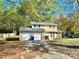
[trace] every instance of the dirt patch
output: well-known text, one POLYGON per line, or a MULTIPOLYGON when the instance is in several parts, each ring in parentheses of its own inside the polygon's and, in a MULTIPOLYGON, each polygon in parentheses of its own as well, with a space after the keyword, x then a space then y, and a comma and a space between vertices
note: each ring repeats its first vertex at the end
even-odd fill
MULTIPOLYGON (((24 42, 21 41, 9 41, 9 42, 8 41, 7 42, 5 42, 5 44, 0 44, 0 59, 12 59, 12 57, 15 57, 15 55, 19 56, 20 53, 24 49, 24 42), (19 53, 19 54, 18 53, 19 53), (11 58, 10 58, 11 57, 11 58)), ((15 59, 15 58, 14 59, 15 59)))
POLYGON ((75 59, 79 59, 79 48, 74 49, 76 48, 70 48, 62 46, 57 45, 59 46, 53 44, 51 45, 53 48, 52 47, 53 51, 61 53, 72 57, 75 59))

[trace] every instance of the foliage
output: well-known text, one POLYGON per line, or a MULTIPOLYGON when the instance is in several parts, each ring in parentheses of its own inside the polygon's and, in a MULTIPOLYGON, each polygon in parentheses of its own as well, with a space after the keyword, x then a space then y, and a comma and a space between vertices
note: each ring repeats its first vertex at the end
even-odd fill
POLYGON ((28 22, 33 21, 48 21, 52 20, 52 14, 55 14, 56 10, 56 6, 54 5, 59 4, 57 2, 59 1, 57 0, 51 0, 53 1, 45 0, 36 1, 38 0, 31 1, 33 0, 26 0, 28 1, 25 0, 21 6, 21 7, 18 12, 22 15, 27 16, 28 20, 28 22), (49 2, 55 2, 56 4, 53 4, 49 2))
MULTIPOLYGON (((16 5, 16 1, 15 3, 14 0, 5 0, 10 3, 10 5, 8 9, 6 9, 5 10, 4 5, 2 1, 3 0, 0 0, 0 12, 1 10, 0 15, 0 31, 6 32, 7 31, 12 32, 13 31, 14 32, 16 30, 20 30, 18 29, 22 26, 27 27, 25 26, 29 26, 31 21, 37 21, 48 22, 52 22, 53 19, 55 19, 57 13, 61 12, 62 14, 62 10, 59 8, 62 6, 59 2, 59 0, 17 0, 20 2, 18 4, 19 6, 16 5)), ((55 21, 58 25, 59 24, 58 26, 60 30, 67 33, 71 33, 74 32, 74 33, 78 32, 78 25, 79 27, 78 21, 79 17, 78 19, 79 16, 76 14, 75 13, 73 17, 73 15, 65 17, 63 16, 59 17, 59 19, 55 21)), ((72 4, 74 1, 72 2, 73 1, 69 2, 70 3, 72 4)), ((67 4, 68 2, 65 2, 67 6, 67 4)), ((76 0, 77 2, 78 4, 78 1, 76 0)))
POLYGON ((19 29, 22 25, 23 26, 25 27, 30 25, 30 21, 51 21, 52 19, 52 17, 55 13, 56 15, 57 9, 56 11, 56 6, 57 8, 59 4, 60 5, 58 0, 50 0, 52 1, 48 0, 21 0, 23 1, 19 0, 19 4, 18 2, 19 6, 17 6, 16 2, 13 1, 15 0, 6 0, 9 4, 7 5, 10 5, 8 9, 5 9, 3 5, 4 5, 3 1, 0 2, 0 7, 1 9, 4 8, 3 11, 2 13, 1 11, 0 18, 0 26, 1 24, 0 28, 0 32, 3 32, 1 33, 6 32, 14 32, 16 29, 17 33, 19 29))
POLYGON ((0 0, 0 12, 2 10, 4 5, 3 4, 2 0, 0 0))
POLYGON ((18 31, 20 26, 24 26, 25 25, 25 21, 23 17, 19 15, 16 11, 16 9, 17 8, 13 7, 9 9, 4 11, 4 12, 0 14, 1 18, 0 16, 0 26, 1 24, 0 28, 0 32, 4 33, 5 32, 12 32, 18 29, 18 31))
POLYGON ((76 0, 78 5, 79 7, 79 0, 76 0))
POLYGON ((62 16, 57 20, 54 22, 58 24, 58 27, 62 32, 70 34, 79 33, 79 14, 76 13, 76 14, 71 15, 67 17, 66 16, 62 16))

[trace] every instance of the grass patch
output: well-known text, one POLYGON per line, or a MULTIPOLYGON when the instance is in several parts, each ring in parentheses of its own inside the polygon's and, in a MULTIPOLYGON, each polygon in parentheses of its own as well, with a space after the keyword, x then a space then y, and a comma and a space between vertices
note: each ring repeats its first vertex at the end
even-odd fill
POLYGON ((12 36, 7 38, 6 37, 6 41, 19 41, 19 36, 12 36))
POLYGON ((7 40, 4 38, 0 38, 0 42, 3 42, 7 40))
POLYGON ((70 38, 64 38, 60 40, 58 40, 54 43, 57 44, 70 46, 79 46, 79 38, 72 38, 74 39, 70 38))

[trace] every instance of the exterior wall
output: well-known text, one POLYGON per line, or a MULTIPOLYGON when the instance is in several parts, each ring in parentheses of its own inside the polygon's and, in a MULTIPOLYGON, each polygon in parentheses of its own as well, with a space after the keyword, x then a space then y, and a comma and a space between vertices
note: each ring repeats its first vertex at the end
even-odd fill
POLYGON ((55 33, 51 33, 53 34, 53 38, 62 38, 62 33, 61 32, 57 32, 55 33))
POLYGON ((53 32, 52 35, 53 39, 54 39, 58 38, 59 34, 57 32, 53 32))
POLYGON ((44 33, 44 36, 48 36, 49 41, 50 40, 54 40, 53 39, 57 38, 57 34, 53 33, 44 33))
POLYGON ((57 25, 32 25, 32 28, 40 28, 47 29, 48 28, 54 30, 52 31, 57 31, 57 25))
POLYGON ((57 39, 62 38, 62 33, 54 32, 52 33, 44 33, 44 36, 48 36, 49 38, 49 40, 57 39))
POLYGON ((32 28, 49 28, 48 25, 32 25, 32 28))
POLYGON ((40 33, 35 33, 34 36, 35 39, 33 40, 41 40, 42 38, 42 34, 40 33))
POLYGON ((44 33, 44 37, 47 36, 48 36, 48 40, 49 39, 51 38, 50 33, 44 33))
POLYGON ((32 25, 32 28, 38 28, 49 29, 49 30, 52 29, 52 31, 55 31, 51 33, 49 32, 46 33, 45 31, 44 36, 48 36, 50 40, 58 38, 60 38, 61 34, 58 33, 57 25, 32 25))
POLYGON ((62 38, 62 32, 59 33, 59 38, 62 38))
POLYGON ((57 37, 58 34, 56 32, 52 34, 55 36, 52 38, 56 39, 58 36, 57 37))
POLYGON ((52 28, 54 31, 57 31, 57 25, 53 25, 52 28))

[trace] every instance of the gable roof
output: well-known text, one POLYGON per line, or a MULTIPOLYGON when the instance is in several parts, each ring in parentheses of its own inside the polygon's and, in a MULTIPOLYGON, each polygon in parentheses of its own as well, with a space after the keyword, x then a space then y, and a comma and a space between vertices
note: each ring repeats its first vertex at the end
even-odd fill
POLYGON ((44 32, 44 29, 42 28, 20 28, 19 31, 22 32, 44 32))
POLYGON ((31 22, 32 25, 58 25, 54 23, 42 22, 31 22))

